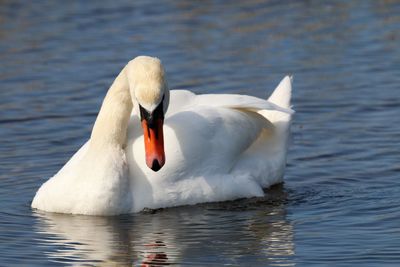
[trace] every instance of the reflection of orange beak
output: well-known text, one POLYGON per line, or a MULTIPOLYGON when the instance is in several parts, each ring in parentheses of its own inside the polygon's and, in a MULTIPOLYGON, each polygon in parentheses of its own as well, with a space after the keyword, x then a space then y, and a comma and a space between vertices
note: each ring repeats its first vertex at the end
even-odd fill
POLYGON ((153 125, 149 126, 148 122, 143 118, 142 123, 144 138, 146 161, 147 166, 156 172, 162 168, 165 163, 165 157, 163 135, 163 119, 159 118, 154 121, 153 125))

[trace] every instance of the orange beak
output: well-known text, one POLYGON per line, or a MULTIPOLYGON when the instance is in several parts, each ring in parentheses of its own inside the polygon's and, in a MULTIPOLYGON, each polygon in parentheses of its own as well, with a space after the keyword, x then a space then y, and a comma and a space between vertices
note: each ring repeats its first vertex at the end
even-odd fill
POLYGON ((141 122, 143 130, 144 138, 146 161, 147 166, 156 172, 162 168, 165 163, 164 141, 163 138, 163 118, 157 118, 150 126, 146 119, 142 119, 142 122, 141 122))

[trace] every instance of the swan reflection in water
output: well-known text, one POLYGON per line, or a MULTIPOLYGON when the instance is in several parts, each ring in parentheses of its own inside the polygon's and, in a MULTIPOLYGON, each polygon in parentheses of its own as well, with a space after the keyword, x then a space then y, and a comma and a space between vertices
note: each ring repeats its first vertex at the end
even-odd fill
POLYGON ((43 236, 40 245, 51 247, 55 246, 60 249, 48 251, 47 255, 50 261, 73 265, 92 264, 98 266, 160 266, 182 264, 212 264, 230 263, 234 264, 247 263, 254 266, 267 264, 283 266, 294 266, 292 259, 294 254, 293 233, 293 227, 286 217, 285 203, 286 196, 282 185, 266 191, 266 198, 259 198, 168 209, 115 217, 83 216, 38 212, 34 213, 38 218, 36 228, 43 236))

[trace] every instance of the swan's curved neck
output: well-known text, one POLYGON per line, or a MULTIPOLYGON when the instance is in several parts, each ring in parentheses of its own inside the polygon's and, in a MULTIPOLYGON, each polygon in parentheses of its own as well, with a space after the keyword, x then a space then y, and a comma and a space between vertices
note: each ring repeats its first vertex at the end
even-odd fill
POLYGON ((129 89, 129 85, 126 73, 126 66, 120 73, 115 80, 108 91, 102 105, 94 125, 91 135, 91 146, 100 147, 107 145, 115 145, 121 147, 125 146, 128 124, 133 105, 129 89))

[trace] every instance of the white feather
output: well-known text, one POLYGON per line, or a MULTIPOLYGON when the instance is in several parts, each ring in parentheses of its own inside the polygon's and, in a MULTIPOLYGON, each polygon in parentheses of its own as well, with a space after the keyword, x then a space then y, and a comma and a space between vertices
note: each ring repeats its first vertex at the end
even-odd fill
POLYGON ((290 77, 285 77, 271 96, 269 101, 250 96, 230 95, 196 95, 186 90, 171 90, 170 95, 170 106, 165 118, 164 136, 166 163, 160 171, 154 172, 146 166, 145 159, 143 132, 135 110, 128 122, 125 115, 117 114, 118 130, 113 132, 112 138, 100 138, 104 136, 110 136, 108 125, 116 124, 115 118, 108 115, 116 104, 120 113, 125 113, 133 107, 121 108, 120 104, 128 101, 121 101, 123 82, 115 82, 107 95, 102 107, 107 113, 100 111, 96 124, 101 126, 97 127, 97 132, 70 160, 62 169, 39 189, 32 203, 32 207, 47 211, 67 213, 99 215, 110 215, 140 211, 144 208, 157 208, 193 204, 205 202, 231 200, 244 197, 263 196, 263 188, 282 181, 286 160, 287 141, 292 112, 290 108, 291 82, 290 77), (94 137, 100 139, 96 143, 94 137))

